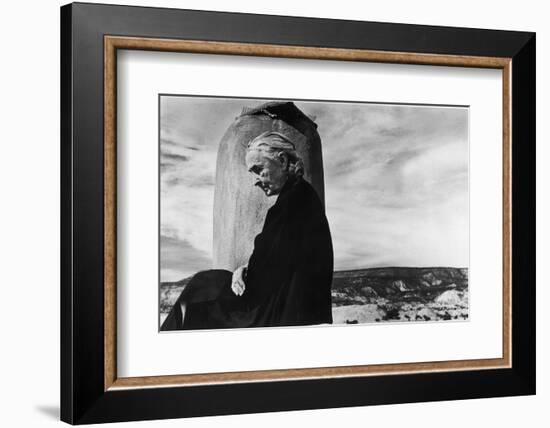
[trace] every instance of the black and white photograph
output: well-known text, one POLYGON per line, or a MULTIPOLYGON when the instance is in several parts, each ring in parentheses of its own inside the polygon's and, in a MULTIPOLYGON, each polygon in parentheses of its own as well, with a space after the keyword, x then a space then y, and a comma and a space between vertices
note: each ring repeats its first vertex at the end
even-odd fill
POLYGON ((469 258, 469 108, 464 106, 188 96, 179 94, 159 94, 159 317, 160 331, 400 322, 467 321, 469 314, 468 262, 469 258))

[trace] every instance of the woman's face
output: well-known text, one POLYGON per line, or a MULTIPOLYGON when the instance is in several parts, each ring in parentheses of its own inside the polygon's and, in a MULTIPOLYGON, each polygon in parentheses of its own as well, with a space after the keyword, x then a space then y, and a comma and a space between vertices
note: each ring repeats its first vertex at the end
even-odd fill
POLYGON ((260 187, 268 197, 279 194, 285 183, 288 177, 287 164, 287 159, 282 153, 277 157, 266 156, 265 152, 261 150, 251 150, 247 151, 245 160, 248 171, 254 176, 254 185, 260 187))

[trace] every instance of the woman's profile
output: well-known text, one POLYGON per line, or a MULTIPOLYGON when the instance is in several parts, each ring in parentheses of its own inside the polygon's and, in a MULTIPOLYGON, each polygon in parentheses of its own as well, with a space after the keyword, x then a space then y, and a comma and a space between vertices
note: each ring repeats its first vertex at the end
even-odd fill
POLYGON ((246 265, 239 267, 232 272, 225 270, 210 270, 197 272, 184 289, 161 327, 161 331, 191 329, 235 328, 304 325, 332 323, 331 300, 331 288, 333 272, 333 251, 330 231, 323 204, 313 187, 304 178, 304 166, 291 139, 282 133, 270 131, 261 134, 248 143, 245 161, 247 169, 254 178, 254 185, 268 197, 276 198, 275 204, 268 210, 261 232, 255 237, 253 250, 246 265))

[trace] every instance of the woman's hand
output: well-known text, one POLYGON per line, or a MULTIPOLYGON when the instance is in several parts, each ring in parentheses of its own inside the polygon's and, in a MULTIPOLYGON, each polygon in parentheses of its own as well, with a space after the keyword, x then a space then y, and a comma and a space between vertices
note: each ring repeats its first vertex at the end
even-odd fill
POLYGON ((234 272, 232 278, 232 283, 231 288, 235 295, 240 296, 244 293, 245 289, 245 278, 247 266, 245 265, 237 268, 234 272))

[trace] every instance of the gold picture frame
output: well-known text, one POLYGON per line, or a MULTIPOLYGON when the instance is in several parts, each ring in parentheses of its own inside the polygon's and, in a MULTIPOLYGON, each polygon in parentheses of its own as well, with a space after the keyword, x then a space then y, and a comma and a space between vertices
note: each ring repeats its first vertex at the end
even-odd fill
POLYGON ((424 54, 397 52, 382 52, 362 50, 236 43, 109 36, 104 37, 105 54, 105 156, 105 240, 105 389, 118 388, 154 387, 172 385, 212 384, 274 380, 311 379, 327 377, 332 378, 339 377, 417 373, 436 371, 507 368, 511 365, 511 236, 510 231, 511 209, 510 197, 511 189, 510 136, 511 112, 510 106, 511 58, 424 54), (116 130, 116 53, 118 49, 210 54, 215 55, 243 55, 288 58, 409 64, 488 68, 502 69, 503 119, 503 288, 503 341, 502 358, 398 364, 365 365, 298 369, 288 369, 202 374, 117 378, 116 373, 116 130))

